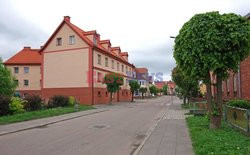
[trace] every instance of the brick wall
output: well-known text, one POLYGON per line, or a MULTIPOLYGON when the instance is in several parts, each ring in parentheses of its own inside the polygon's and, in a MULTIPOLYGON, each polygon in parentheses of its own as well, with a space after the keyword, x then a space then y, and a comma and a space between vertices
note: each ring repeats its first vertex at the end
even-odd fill
POLYGON ((250 100, 250 55, 248 58, 241 62, 241 66, 240 64, 241 70, 240 68, 241 76, 241 86, 242 94, 242 98, 249 100, 250 100))

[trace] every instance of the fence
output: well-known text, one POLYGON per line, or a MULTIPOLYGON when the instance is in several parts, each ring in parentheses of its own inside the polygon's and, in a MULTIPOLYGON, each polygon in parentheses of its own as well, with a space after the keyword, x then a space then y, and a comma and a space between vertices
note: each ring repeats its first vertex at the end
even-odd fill
POLYGON ((225 106, 225 118, 226 122, 237 128, 239 128, 239 129, 249 133, 250 131, 250 111, 249 109, 237 108, 238 107, 225 106))

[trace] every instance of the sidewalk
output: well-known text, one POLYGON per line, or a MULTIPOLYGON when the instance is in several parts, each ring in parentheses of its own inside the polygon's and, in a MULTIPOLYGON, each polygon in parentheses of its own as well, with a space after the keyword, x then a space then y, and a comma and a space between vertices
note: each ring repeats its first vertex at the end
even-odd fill
POLYGON ((108 109, 93 109, 91 110, 90 110, 78 112, 67 114, 51 117, 40 119, 39 119, 28 121, 17 123, 10 124, 6 125, 0 125, 0 136, 8 134, 17 132, 41 127, 59 122, 68 120, 84 116, 89 115, 106 111, 108 111, 108 109))
POLYGON ((185 119, 185 115, 183 114, 187 112, 188 111, 180 109, 180 103, 174 103, 173 105, 169 105, 168 109, 167 109, 164 117, 163 118, 156 127, 138 154, 145 155, 185 155, 193 155, 194 153, 192 149, 192 145, 188 130, 185 119))

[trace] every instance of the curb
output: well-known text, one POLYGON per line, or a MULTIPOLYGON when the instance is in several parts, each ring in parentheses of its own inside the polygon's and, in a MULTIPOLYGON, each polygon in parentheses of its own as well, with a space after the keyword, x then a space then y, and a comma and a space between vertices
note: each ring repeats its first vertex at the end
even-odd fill
POLYGON ((107 109, 103 110, 102 110, 90 113, 80 115, 71 117, 69 118, 61 119, 54 121, 46 123, 41 124, 39 125, 35 125, 30 127, 18 129, 13 131, 1 132, 0 135, 1 136, 5 135, 19 132, 32 129, 37 128, 43 127, 49 125, 54 124, 65 121, 70 120, 77 118, 80 118, 81 117, 90 115, 99 113, 104 112, 109 110, 107 109))
POLYGON ((159 118, 156 123, 151 127, 149 129, 147 132, 146 136, 139 146, 137 148, 133 153, 132 155, 138 155, 141 150, 146 142, 152 134, 155 129, 160 122, 164 117, 166 115, 167 111, 165 108, 163 114, 161 113, 159 113, 163 115, 160 116, 160 120, 159 118))

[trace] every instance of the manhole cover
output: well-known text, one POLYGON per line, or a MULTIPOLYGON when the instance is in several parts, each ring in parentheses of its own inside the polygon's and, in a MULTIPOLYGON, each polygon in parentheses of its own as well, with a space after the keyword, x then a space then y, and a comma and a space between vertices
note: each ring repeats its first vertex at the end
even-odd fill
POLYGON ((103 124, 97 124, 99 125, 94 125, 89 127, 89 128, 100 129, 105 129, 111 127, 109 125, 103 124))

